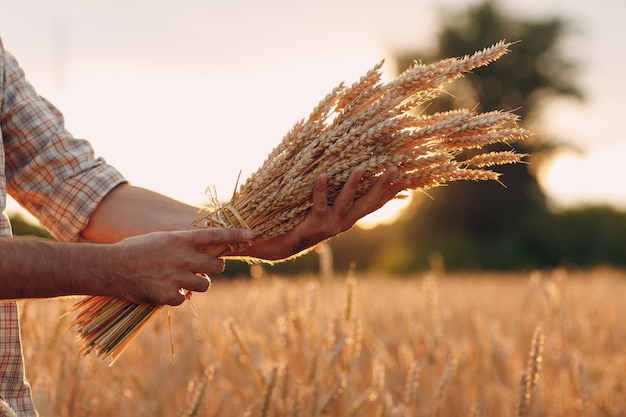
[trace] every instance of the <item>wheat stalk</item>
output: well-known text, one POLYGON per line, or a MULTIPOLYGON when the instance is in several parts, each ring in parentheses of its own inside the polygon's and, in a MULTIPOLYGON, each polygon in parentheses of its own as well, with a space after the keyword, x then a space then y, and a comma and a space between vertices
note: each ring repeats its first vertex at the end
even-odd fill
POLYGON ((458 366, 458 361, 456 358, 452 358, 449 363, 439 384, 437 397, 433 406, 431 410, 430 417, 437 417, 439 411, 439 407, 448 391, 451 379, 456 374, 458 366))
POLYGON ((404 393, 404 401, 406 404, 410 404, 414 403, 417 399, 418 392, 419 386, 420 381, 419 380, 421 369, 419 362, 416 359, 411 365, 408 371, 406 381, 404 393))
POLYGON ((261 417, 267 417, 269 412, 272 395, 275 388, 278 370, 278 366, 274 366, 272 369, 268 382, 267 381, 265 392, 263 396, 263 400, 261 405, 260 414, 261 417))
POLYGON ((193 417, 197 415, 203 398, 206 391, 207 384, 213 380, 215 376, 215 367, 212 365, 206 369, 200 379, 196 382, 191 382, 189 385, 188 398, 186 402, 187 407, 185 411, 180 417, 193 417))
POLYGON ((520 384, 520 398, 518 406, 518 416, 521 417, 527 416, 530 410, 532 390, 538 381, 543 361, 543 352, 544 336, 541 327, 537 327, 533 335, 531 343, 531 348, 529 353, 526 367, 522 374, 520 384))
MULTIPOLYGON (((518 117, 511 113, 495 111, 479 115, 465 109, 423 116, 416 111, 418 107, 437 96, 447 84, 473 69, 486 65, 507 53, 510 44, 501 42, 468 56, 446 59, 429 65, 415 64, 389 83, 381 82, 382 61, 351 86, 339 85, 317 105, 309 116, 296 124, 270 153, 260 168, 245 181, 226 204, 221 204, 214 195, 210 195, 210 207, 199 212, 195 227, 243 227, 254 231, 257 239, 267 239, 281 235, 293 229, 302 222, 311 209, 313 185, 319 174, 326 173, 328 180, 328 200, 331 205, 355 167, 362 166, 366 170, 354 197, 359 198, 370 190, 385 169, 394 166, 400 169, 395 181, 406 181, 409 189, 426 189, 461 180, 499 180, 499 174, 486 168, 496 165, 519 162, 524 156, 511 151, 493 152, 463 160, 461 150, 481 148, 489 144, 524 139, 530 132, 517 126, 518 117)), ((136 305, 105 297, 89 297, 74 308, 81 311, 74 325, 84 343, 83 354, 95 350, 99 356, 117 358, 137 334, 139 329, 153 317, 159 306, 136 305)), ((218 256, 233 252, 236 248, 220 245, 206 250, 208 255, 218 256)))

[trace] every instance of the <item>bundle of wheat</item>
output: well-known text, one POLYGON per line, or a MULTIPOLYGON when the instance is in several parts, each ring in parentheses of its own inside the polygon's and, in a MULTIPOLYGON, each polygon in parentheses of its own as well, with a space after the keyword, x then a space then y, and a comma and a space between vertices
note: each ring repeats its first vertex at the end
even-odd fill
MULTIPOLYGON (((244 182, 226 205, 212 198, 211 207, 199 213, 195 227, 244 227, 252 230, 260 240, 274 237, 290 231, 305 218, 311 207, 314 181, 322 172, 328 176, 328 200, 331 205, 355 167, 362 166, 365 170, 357 192, 357 198, 368 192, 384 170, 391 166, 399 167, 396 180, 408 180, 409 189, 427 189, 458 180, 498 180, 499 174, 486 168, 497 165, 519 162, 523 156, 513 150, 483 153, 463 160, 461 150, 482 149, 485 145, 524 139, 529 133, 516 125, 518 117, 512 113, 496 111, 478 114, 464 109, 429 115, 417 114, 416 108, 437 96, 445 85, 473 69, 490 63, 508 52, 509 43, 500 42, 470 56, 446 59, 429 65, 415 64, 395 79, 387 83, 381 82, 382 62, 351 86, 340 85, 322 100, 307 119, 298 122, 271 153, 261 167, 244 182)), ((84 342, 83 355, 95 350, 99 356, 117 358, 160 307, 126 303, 109 297, 89 297, 75 306, 80 313, 73 324, 84 342)), ((206 251, 212 255, 219 256, 233 249, 222 245, 206 251)))

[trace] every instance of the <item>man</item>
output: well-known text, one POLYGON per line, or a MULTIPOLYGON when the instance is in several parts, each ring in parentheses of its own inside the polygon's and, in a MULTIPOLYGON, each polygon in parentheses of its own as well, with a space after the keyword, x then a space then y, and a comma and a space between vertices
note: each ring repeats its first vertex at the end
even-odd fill
POLYGON ((95 158, 90 143, 75 138, 65 129, 62 114, 36 92, 26 80, 17 62, 0 42, 0 248, 0 402, 3 397, 19 416, 36 416, 29 385, 24 376, 16 299, 41 298, 68 295, 92 295, 113 296, 130 302, 177 305, 184 301, 180 288, 198 292, 207 291, 209 282, 200 275, 222 273, 225 261, 202 253, 200 249, 220 243, 250 242, 246 250, 235 255, 277 260, 288 257, 351 228, 358 219, 379 208, 408 185, 392 182, 397 168, 388 169, 369 193, 355 201, 354 194, 364 170, 356 167, 333 206, 326 204, 326 175, 320 175, 313 189, 313 208, 303 223, 285 235, 268 240, 254 240, 251 232, 240 229, 195 229, 190 227, 199 209, 154 192, 130 185, 120 173, 100 158, 95 158), (8 193, 52 232, 58 241, 11 237, 10 225, 4 213, 8 193))

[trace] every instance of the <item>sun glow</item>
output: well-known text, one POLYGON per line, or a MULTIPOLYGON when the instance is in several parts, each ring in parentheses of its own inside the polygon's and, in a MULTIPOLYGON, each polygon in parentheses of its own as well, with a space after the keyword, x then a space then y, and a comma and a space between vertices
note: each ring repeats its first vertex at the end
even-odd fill
POLYGON ((397 220, 401 212, 410 202, 410 198, 398 199, 390 201, 378 210, 362 218, 358 223, 359 226, 364 229, 370 229, 383 224, 390 224, 397 220))
POLYGON ((564 153, 556 158, 551 163, 547 164, 540 177, 541 183, 551 197, 557 201, 560 208, 584 204, 609 204, 622 208, 626 208, 626 188, 622 183, 626 176, 626 166, 623 161, 626 150, 626 144, 619 144, 602 148, 596 151, 585 154, 564 153))

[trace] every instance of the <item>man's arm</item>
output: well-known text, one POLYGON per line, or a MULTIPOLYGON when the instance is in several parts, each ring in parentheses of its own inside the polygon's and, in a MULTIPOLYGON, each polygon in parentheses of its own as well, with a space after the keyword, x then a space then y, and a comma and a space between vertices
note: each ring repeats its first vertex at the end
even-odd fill
MULTIPOLYGON (((108 295, 137 303, 165 304, 178 305, 185 299, 178 289, 183 288, 197 292, 207 291, 208 282, 197 274, 217 274, 223 271, 223 260, 203 254, 202 250, 212 245, 250 241, 254 237, 248 230, 219 228, 187 230, 195 218, 198 209, 154 192, 122 183, 111 191, 100 203, 82 234, 87 241, 108 243, 65 243, 26 238, 0 238, 0 269, 2 277, 12 277, 2 283, 1 299, 36 298, 69 295, 108 295)), ((328 206, 326 198, 326 175, 321 175, 314 187, 312 211, 302 224, 284 235, 270 240, 253 240, 248 249, 231 255, 273 260, 286 258, 350 228, 358 219, 383 205, 407 184, 392 182, 397 169, 390 168, 369 193, 356 200, 352 200, 363 172, 361 168, 356 168, 333 206, 328 206)))
POLYGON ((81 233, 81 237, 92 242, 104 242, 109 243, 118 241, 128 237, 158 231, 168 231, 190 229, 200 209, 152 191, 124 183, 117 186, 105 196, 91 216, 86 227, 81 233))
MULTIPOLYGON (((398 171, 395 167, 389 168, 367 194, 355 200, 354 196, 365 169, 357 166, 353 171, 346 184, 332 206, 327 205, 327 175, 319 175, 313 191, 313 206, 311 212, 300 225, 288 233, 268 240, 255 240, 242 252, 231 253, 226 256, 249 257, 274 261, 288 258, 349 229, 361 218, 379 208, 408 186, 405 182, 394 182, 393 179, 398 171)), ((114 242, 127 237, 155 231, 180 230, 190 228, 196 218, 199 209, 150 191, 123 183, 111 191, 100 203, 82 234, 86 240, 100 242, 114 242)))
POLYGON ((68 295, 95 295, 112 296, 135 303, 162 304, 178 305, 184 301, 184 296, 178 291, 182 288, 202 293, 208 289, 209 282, 198 274, 216 274, 222 272, 224 264, 222 260, 202 254, 201 249, 213 244, 246 242, 252 238, 251 232, 240 229, 198 229, 169 232, 156 232, 128 238, 113 244, 66 243, 29 238, 0 238, 0 277, 3 278, 0 299, 41 298, 68 295))
MULTIPOLYGON (((201 253, 203 248, 224 243, 236 243, 250 241, 254 235, 240 229, 203 229, 187 230, 194 221, 198 209, 154 192, 126 184, 122 184, 113 189, 100 203, 82 234, 84 240, 101 243, 64 243, 25 238, 0 238, 0 270, 3 276, 12 278, 3 282, 1 299, 53 297, 63 295, 111 295, 131 302, 178 305, 185 299, 177 290, 184 288, 193 291, 206 291, 209 282, 196 274, 217 274, 223 271, 223 260, 201 253)), ((314 187, 312 211, 302 223, 290 232, 269 240, 254 240, 244 252, 229 255, 252 257, 268 260, 277 260, 289 257, 350 228, 358 219, 380 207, 407 185, 392 182, 397 169, 391 168, 385 172, 372 190, 361 198, 354 200, 354 194, 363 173, 362 168, 356 168, 333 206, 328 206, 326 198, 326 176, 321 174, 314 187)))

